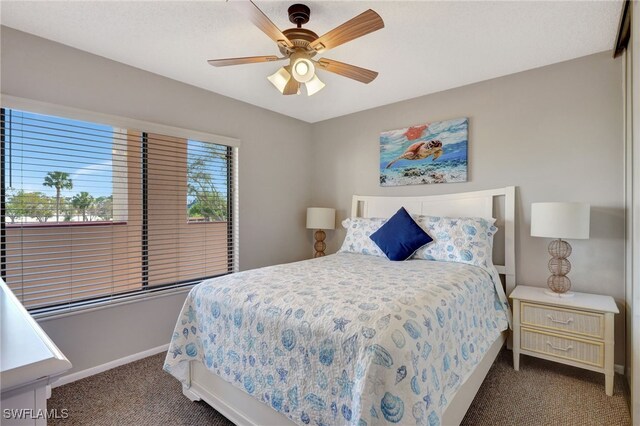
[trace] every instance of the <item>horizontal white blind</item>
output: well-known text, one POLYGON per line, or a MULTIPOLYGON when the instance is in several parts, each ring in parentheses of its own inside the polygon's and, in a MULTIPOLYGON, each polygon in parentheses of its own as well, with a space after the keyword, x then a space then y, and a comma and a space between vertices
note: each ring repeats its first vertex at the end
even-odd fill
POLYGON ((25 306, 35 312, 68 310, 190 284, 209 277, 234 272, 236 261, 234 252, 235 148, 227 146, 175 137, 5 108, 2 112, 2 276, 25 306))

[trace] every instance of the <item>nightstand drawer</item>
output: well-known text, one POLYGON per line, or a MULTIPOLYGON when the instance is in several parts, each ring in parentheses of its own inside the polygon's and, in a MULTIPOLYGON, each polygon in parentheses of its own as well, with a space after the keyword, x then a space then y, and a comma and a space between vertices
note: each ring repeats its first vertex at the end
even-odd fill
POLYGON ((571 338, 551 333, 528 329, 523 327, 521 330, 521 340, 520 345, 521 349, 534 352, 553 356, 559 358, 566 359, 602 368, 604 365, 604 343, 575 338, 571 338))
POLYGON ((601 339, 604 338, 604 314, 594 313, 581 311, 522 302, 521 305, 521 324, 553 330, 567 332, 601 339))

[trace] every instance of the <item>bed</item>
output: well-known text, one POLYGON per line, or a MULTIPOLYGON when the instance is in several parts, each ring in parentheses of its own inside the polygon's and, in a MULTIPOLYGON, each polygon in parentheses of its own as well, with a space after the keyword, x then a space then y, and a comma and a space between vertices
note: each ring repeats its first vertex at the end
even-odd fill
MULTIPOLYGON (((183 392, 191 401, 203 400, 238 425, 335 424, 371 425, 378 424, 459 424, 505 340, 510 317, 503 289, 489 269, 462 263, 416 260, 394 263, 384 258, 352 253, 339 253, 322 258, 247 271, 203 282, 191 290, 177 323, 163 368, 183 383, 183 392)), ((389 217, 402 205, 413 215, 496 218, 502 235, 493 251, 505 261, 494 269, 504 275, 507 292, 515 286, 514 233, 515 187, 494 190, 426 197, 353 197, 352 217, 389 217)))

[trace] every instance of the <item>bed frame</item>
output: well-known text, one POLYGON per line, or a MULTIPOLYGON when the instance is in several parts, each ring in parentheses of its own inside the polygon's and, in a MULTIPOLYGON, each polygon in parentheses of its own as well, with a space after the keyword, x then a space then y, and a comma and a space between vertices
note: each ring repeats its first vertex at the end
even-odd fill
MULTIPOLYGON (((353 196, 351 217, 390 217, 403 205, 410 213, 446 216, 467 216, 488 218, 496 218, 498 226, 504 239, 504 246, 500 237, 495 239, 494 258, 504 249, 504 263, 495 265, 499 273, 504 274, 507 294, 515 287, 515 186, 497 189, 445 195, 409 197, 353 196)), ((238 426, 262 425, 285 426, 294 424, 290 419, 209 371, 201 363, 192 361, 189 366, 191 387, 183 385, 183 394, 193 401, 203 400, 238 426)), ((506 341, 506 331, 490 347, 484 357, 450 402, 442 417, 442 425, 458 425, 462 420, 495 359, 506 341)))

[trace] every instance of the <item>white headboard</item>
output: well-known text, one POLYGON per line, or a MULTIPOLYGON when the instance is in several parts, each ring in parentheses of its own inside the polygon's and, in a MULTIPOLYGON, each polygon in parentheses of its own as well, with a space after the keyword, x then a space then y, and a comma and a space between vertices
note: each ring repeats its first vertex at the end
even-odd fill
POLYGON ((479 217, 490 219, 495 218, 500 218, 504 221, 501 225, 504 237, 504 265, 495 265, 499 273, 505 275, 506 291, 508 295, 515 287, 516 270, 515 265, 515 186, 505 187, 505 188, 453 194, 424 196, 397 197, 383 196, 365 196, 353 195, 351 217, 391 217, 402 205, 410 214, 417 214, 438 216, 479 217), (497 199, 503 197, 504 213, 497 211, 500 202, 494 203, 497 199))

